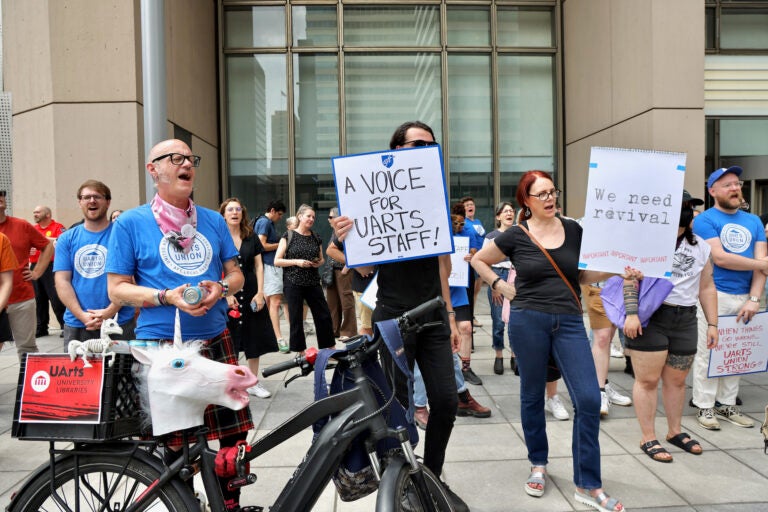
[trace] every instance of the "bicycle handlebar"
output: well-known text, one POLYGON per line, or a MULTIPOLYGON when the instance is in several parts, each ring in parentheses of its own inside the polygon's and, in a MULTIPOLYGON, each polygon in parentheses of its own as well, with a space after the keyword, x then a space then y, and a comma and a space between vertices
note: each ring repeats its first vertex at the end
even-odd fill
MULTIPOLYGON (((306 348, 304 355, 297 355, 293 358, 287 361, 270 366, 262 370, 262 376, 266 378, 275 374, 284 372, 296 367, 301 368, 308 366, 307 372, 302 375, 307 375, 315 361, 318 351, 315 347, 306 348)), ((428 313, 445 306, 445 302, 442 297, 438 296, 430 300, 421 304, 399 316, 398 319, 399 324, 404 331, 410 326, 414 324, 416 319, 428 313)), ((378 340, 368 349, 375 351, 380 341, 378 340)))

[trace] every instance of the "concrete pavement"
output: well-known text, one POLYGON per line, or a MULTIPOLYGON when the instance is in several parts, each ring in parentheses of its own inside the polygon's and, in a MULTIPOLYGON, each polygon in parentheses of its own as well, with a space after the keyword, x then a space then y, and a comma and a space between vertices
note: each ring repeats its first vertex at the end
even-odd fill
MULTIPOLYGON (((755 421, 755 427, 747 430, 723 421, 721 431, 708 431, 698 425, 694 409, 685 407, 682 427, 702 443, 704 453, 699 457, 662 443, 675 456, 672 465, 653 461, 639 450, 640 432, 632 407, 612 407, 609 417, 601 422, 600 437, 604 488, 612 495, 620 499, 629 511, 706 512, 768 511, 768 455, 763 454, 763 441, 759 431, 768 397, 768 373, 743 376, 741 383, 742 411, 755 421)), ((494 353, 490 347, 490 319, 485 293, 480 293, 478 318, 484 325, 476 330, 472 368, 483 380, 483 386, 470 386, 470 392, 479 402, 493 410, 491 419, 457 418, 447 455, 443 478, 465 499, 473 512, 591 510, 573 500, 571 443, 572 421, 558 421, 547 415, 550 450, 549 478, 543 498, 533 498, 526 495, 522 487, 530 470, 520 424, 519 381, 509 369, 507 354, 505 373, 499 377, 492 372, 494 353)), ((47 459, 47 443, 12 439, 10 433, 18 376, 18 365, 15 348, 7 343, 0 353, 0 511, 8 504, 11 494, 31 471, 47 459)), ((308 448, 312 433, 307 430, 251 464, 259 481, 243 490, 242 504, 267 505, 275 499, 308 448)), ((251 407, 257 429, 251 436, 260 436, 279 425, 312 399, 312 378, 299 379, 284 387, 288 375, 276 375, 262 382, 273 393, 270 399, 252 398, 251 407)), ((375 495, 353 503, 340 502, 331 484, 315 509, 321 512, 374 510, 375 495)), ((622 372, 624 360, 613 358, 609 378, 613 386, 626 394, 631 394, 632 378, 622 372)), ((41 351, 54 352, 62 346, 56 330, 53 335, 38 340, 41 351)), ((270 354, 262 358, 262 367, 284 360, 289 356, 281 354, 270 354)), ((660 402, 656 431, 663 437, 667 429, 660 402)), ((572 414, 571 403, 562 383, 561 396, 572 414)))

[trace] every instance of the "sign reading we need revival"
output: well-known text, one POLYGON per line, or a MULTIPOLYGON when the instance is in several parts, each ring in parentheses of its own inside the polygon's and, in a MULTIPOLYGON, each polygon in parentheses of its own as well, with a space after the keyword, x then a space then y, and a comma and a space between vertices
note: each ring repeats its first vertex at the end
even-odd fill
POLYGON ((355 221, 344 242, 347 266, 353 267, 453 253, 453 240, 440 146, 431 146, 336 157, 332 159, 333 170, 340 212, 355 221))
POLYGON ((639 150, 593 147, 591 151, 588 183, 579 266, 583 270, 595 270, 622 274, 626 265, 642 270, 645 276, 667 278, 671 276, 683 192, 686 157, 685 153, 673 153, 639 150))

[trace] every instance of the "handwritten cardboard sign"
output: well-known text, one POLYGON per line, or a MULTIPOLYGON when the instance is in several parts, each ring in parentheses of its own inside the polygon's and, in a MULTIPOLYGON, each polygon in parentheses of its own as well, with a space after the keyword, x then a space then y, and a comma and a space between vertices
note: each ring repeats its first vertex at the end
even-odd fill
POLYGON ((768 333, 768 313, 764 312, 755 315, 749 323, 736 322, 736 316, 720 316, 718 322, 719 341, 718 346, 710 351, 710 363, 708 371, 708 377, 720 377, 753 373, 764 372, 768 370, 768 341, 765 337, 768 333))
POLYGON ((347 266, 352 267, 419 258, 453 252, 453 241, 440 146, 431 146, 336 157, 332 159, 333 170, 340 212, 355 222, 344 243, 347 266))
POLYGON ((469 252, 469 237, 463 236, 454 236, 454 244, 455 252, 451 254, 451 272, 449 278, 449 286, 460 287, 469 287, 469 263, 463 259, 469 252))
POLYGON ((591 151, 586 205, 582 224, 584 228, 579 263, 579 269, 622 273, 627 265, 641 270, 646 276, 670 278, 681 207, 686 158, 686 154, 638 150, 593 147, 591 151))

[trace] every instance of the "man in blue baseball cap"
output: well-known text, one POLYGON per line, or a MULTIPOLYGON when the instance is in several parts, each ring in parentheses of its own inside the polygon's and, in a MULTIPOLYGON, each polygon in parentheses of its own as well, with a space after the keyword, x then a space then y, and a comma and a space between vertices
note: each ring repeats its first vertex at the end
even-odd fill
MULTIPOLYGON (((693 231, 710 245, 713 264, 713 275, 718 297, 718 315, 737 315, 737 321, 747 324, 758 311, 768 269, 768 249, 764 227, 758 217, 740 209, 743 200, 742 191, 743 182, 739 179, 743 171, 741 167, 733 166, 713 171, 707 182, 708 192, 715 202, 714 206, 697 216, 694 221, 693 231)), ((736 403, 739 386, 739 375, 714 378, 708 378, 710 352, 706 346, 707 319, 700 313, 697 355, 694 360, 692 375, 694 405, 699 408, 698 421, 702 427, 712 430, 720 430, 719 418, 741 427, 753 427, 753 422, 741 413, 736 403)))

